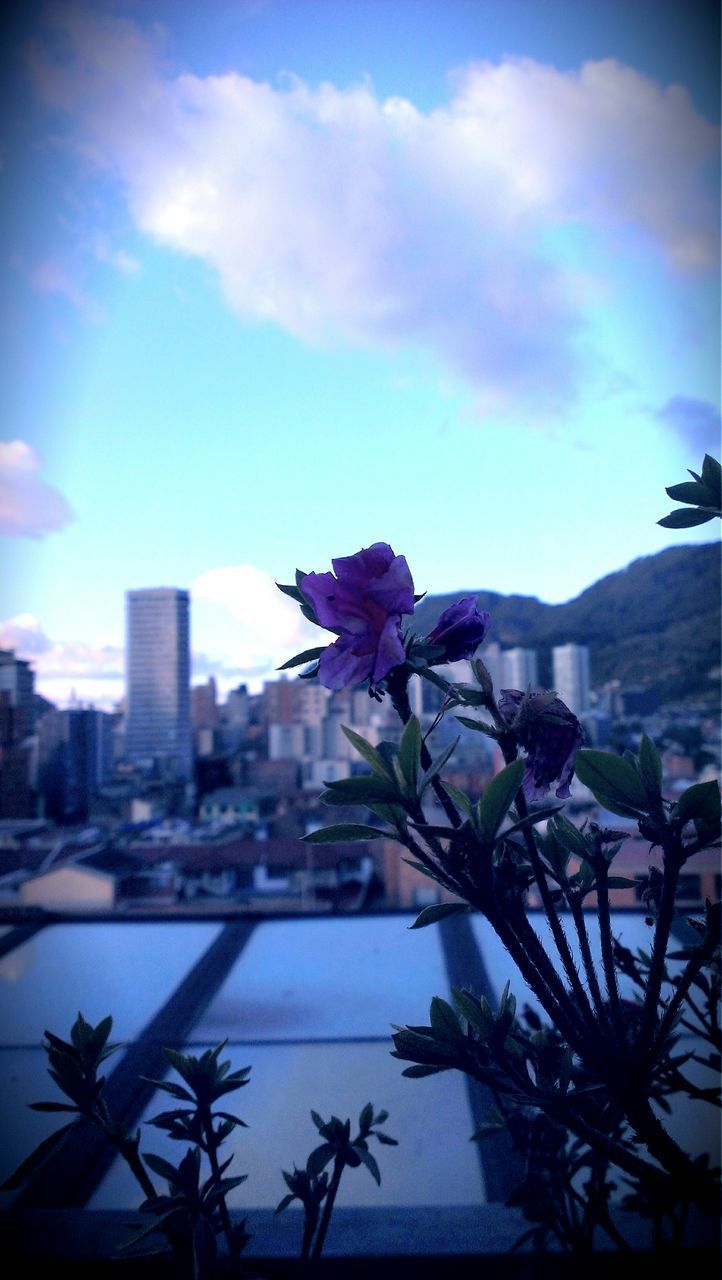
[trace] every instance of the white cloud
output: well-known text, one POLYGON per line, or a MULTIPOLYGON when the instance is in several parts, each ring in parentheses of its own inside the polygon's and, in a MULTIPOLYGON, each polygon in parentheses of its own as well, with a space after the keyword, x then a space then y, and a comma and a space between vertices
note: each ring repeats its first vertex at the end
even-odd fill
POLYGON ((0 442, 0 534, 38 539, 64 528, 75 518, 73 510, 59 490, 43 481, 38 474, 42 466, 41 458, 32 447, 19 439, 9 442, 0 442))
POLYGON ((73 700, 111 710, 123 695, 123 649, 116 645, 93 645, 80 641, 55 641, 47 635, 38 619, 33 614, 23 613, 0 623, 0 647, 14 652, 18 658, 29 660, 35 676, 35 691, 61 707, 73 700))
POLYGON ((390 349, 405 343, 423 347, 471 384, 483 405, 556 406, 570 399, 591 366, 578 341, 585 333, 585 306, 598 294, 593 246, 634 253, 629 231, 657 248, 671 270, 718 269, 717 194, 719 131, 696 113, 683 87, 661 85, 612 59, 589 63, 566 73, 524 58, 470 65, 457 73, 448 105, 426 114, 401 98, 378 99, 368 83, 342 89, 326 83, 315 90, 289 76, 277 88, 234 73, 172 76, 159 70, 150 45, 132 21, 67 5, 56 12, 55 43, 35 50, 35 77, 45 100, 72 114, 77 145, 122 182, 136 226, 161 244, 201 258, 215 269, 231 306, 243 319, 270 321, 311 343, 355 342, 390 349), (552 243, 584 227, 589 245, 584 273, 567 265, 552 243))
POLYGON ((313 646, 330 642, 332 637, 306 621, 296 603, 281 592, 270 575, 248 564, 210 569, 191 582, 193 661, 194 676, 215 674, 223 689, 244 681, 257 691, 264 679, 278 679, 277 668, 295 654, 313 646))

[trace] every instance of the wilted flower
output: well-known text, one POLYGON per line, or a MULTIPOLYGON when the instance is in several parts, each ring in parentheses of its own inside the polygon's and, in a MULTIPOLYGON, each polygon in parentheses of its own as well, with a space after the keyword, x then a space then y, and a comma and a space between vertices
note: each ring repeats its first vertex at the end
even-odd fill
POLYGON ((319 624, 339 634, 338 640, 323 651, 319 663, 318 678, 328 689, 340 689, 369 677, 374 685, 405 660, 405 651, 401 636, 401 615, 414 613, 414 585, 405 557, 396 555, 388 544, 379 542, 350 556, 332 559, 333 573, 310 573, 301 578, 300 589, 314 610, 319 624))
POLYGON ((518 742, 526 750, 526 768, 522 784, 524 794, 529 803, 541 799, 547 794, 554 783, 558 783, 555 792, 556 798, 567 799, 570 794, 574 755, 584 740, 584 733, 578 720, 562 700, 553 693, 540 688, 530 688, 526 693, 516 690, 502 690, 498 702, 499 712, 509 727, 514 730, 518 742))
POLYGON ((476 649, 483 641, 489 629, 491 619, 488 611, 479 611, 476 606, 475 599, 472 595, 457 601, 442 612, 436 625, 426 638, 427 642, 436 645, 443 646, 445 650, 444 657, 438 661, 452 662, 472 657, 476 649))

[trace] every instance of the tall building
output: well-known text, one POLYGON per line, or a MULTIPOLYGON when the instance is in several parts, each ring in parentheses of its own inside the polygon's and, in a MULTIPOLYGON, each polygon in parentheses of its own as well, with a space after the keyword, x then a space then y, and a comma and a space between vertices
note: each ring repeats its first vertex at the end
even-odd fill
POLYGON ((92 802, 112 771, 112 735, 115 719, 113 715, 91 708, 52 709, 39 719, 37 726, 38 746, 38 789, 42 799, 45 816, 63 823, 87 821, 92 802))
POLYGON ((538 676, 537 653, 535 649, 515 647, 502 652, 502 668, 504 683, 504 687, 524 691, 530 686, 538 684, 538 676))
POLYGON ((16 717, 15 733, 19 740, 33 733, 35 719, 34 700, 34 674, 28 661, 17 658, 13 650, 0 650, 0 691, 8 694, 8 704, 15 709, 16 717))
POLYGON ((589 708, 590 677, 589 650, 588 646, 569 643, 561 646, 555 646, 552 651, 553 667, 553 686, 559 697, 577 717, 589 708))
POLYGON ((189 779, 192 774, 193 758, 190 707, 190 597, 187 591, 174 588, 149 588, 126 591, 126 699, 125 754, 130 761, 142 767, 155 768, 167 779, 189 779))
POLYGON ((34 674, 28 661, 17 658, 14 651, 0 650, 0 819, 35 816, 35 798, 33 789, 34 757, 32 732, 34 728, 34 674))

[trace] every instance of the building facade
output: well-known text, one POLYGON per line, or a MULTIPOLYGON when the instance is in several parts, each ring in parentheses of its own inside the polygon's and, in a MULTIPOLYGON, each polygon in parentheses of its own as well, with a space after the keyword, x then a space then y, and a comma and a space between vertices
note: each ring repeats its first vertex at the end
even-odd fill
POLYGON ((569 643, 561 646, 555 646, 552 651, 553 665, 553 686, 559 697, 575 715, 579 716, 590 708, 590 673, 589 650, 588 646, 569 643))
POLYGON ((192 733, 190 707, 190 597, 187 591, 174 588, 149 588, 127 591, 126 596, 126 695, 125 756, 131 763, 167 778, 190 779, 193 767, 192 733))
POLYGON ((502 652, 502 670, 505 687, 522 691, 526 691, 529 686, 536 686, 538 682, 538 672, 537 653, 536 649, 521 647, 514 647, 502 652))

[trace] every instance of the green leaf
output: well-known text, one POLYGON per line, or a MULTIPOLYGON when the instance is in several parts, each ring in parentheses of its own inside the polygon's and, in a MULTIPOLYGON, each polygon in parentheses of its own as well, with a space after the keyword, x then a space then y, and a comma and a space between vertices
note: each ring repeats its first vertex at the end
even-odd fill
POLYGON ((369 1129, 373 1123, 374 1119, 373 1105, 370 1103, 366 1103, 359 1116, 359 1130, 369 1129))
POLYGON ((470 1141, 478 1141, 486 1137, 494 1134, 506 1128, 505 1122, 502 1120, 498 1121, 488 1121, 483 1123, 471 1136, 470 1141))
POLYGON ((301 838, 303 842, 314 844, 354 841, 368 841, 384 837, 385 833, 379 829, 365 824, 339 823, 309 833, 301 838))
POLYGON ((451 1069, 450 1066, 425 1064, 417 1064, 407 1068, 402 1071, 402 1076, 410 1078, 420 1078, 451 1069))
POLYGON ((393 827, 398 831, 405 829, 407 816, 405 811, 399 804, 390 804, 373 802, 367 806, 371 811, 374 814, 384 822, 393 827))
POLYGON ((399 747, 399 759, 404 778, 408 782, 411 793, 415 795, 417 782, 422 739, 420 723, 416 715, 411 715, 403 730, 399 747))
POLYGON ((648 799, 654 804, 660 803, 662 798, 661 791, 663 771, 661 758, 653 741, 647 734, 643 732, 639 752, 639 771, 648 799))
POLYGON ((53 1133, 36 1147, 32 1153, 19 1165, 10 1177, 1 1184, 0 1189, 7 1191, 14 1190, 23 1185, 34 1172, 38 1169, 71 1129, 77 1125, 78 1121, 72 1121, 53 1133))
POLYGON ((154 1153, 143 1153, 143 1159, 152 1171, 163 1177, 172 1185, 177 1186, 181 1185, 179 1179, 179 1171, 168 1161, 154 1153))
POLYGON ((468 991, 452 988, 452 995, 456 1004, 466 1021, 480 1033, 483 1040, 487 1040, 493 1029, 494 1023, 494 1017, 488 1002, 484 997, 480 1002, 468 991))
POLYGON ((638 773, 628 762, 612 753, 591 749, 581 749, 576 752, 574 763, 575 772, 581 783, 589 788, 600 803, 612 812, 625 816, 637 816, 646 812, 649 806, 644 786, 638 773))
POLYGON ((712 781, 692 785, 681 794, 677 802, 677 810, 680 817, 685 821, 701 821, 709 823, 719 821, 721 809, 720 790, 718 784, 712 781))
POLYGON ((722 508, 722 467, 719 461, 710 455, 705 454, 702 467, 701 479, 712 496, 712 505, 722 508))
POLYGON ((445 1041, 457 1042, 464 1039, 460 1023, 454 1010, 448 1003, 439 997, 433 997, 430 1006, 430 1020, 432 1029, 445 1041))
POLYGON ((298 587, 293 585, 276 583, 276 585, 280 591, 296 601, 297 603, 302 604, 305 602, 304 597, 298 587))
POLYGON ((75 1047, 81 1055, 83 1055, 92 1032, 92 1027, 83 1017, 81 1013, 79 1012, 76 1020, 71 1029, 71 1039, 75 1047))
POLYGON ((675 501, 696 505, 706 506, 710 496, 706 485, 698 481, 688 481, 665 488, 667 495, 675 501))
POLYGON ((687 510, 682 508, 657 521, 658 525, 665 528, 677 529, 691 527, 703 524, 713 519, 717 513, 711 510, 693 509, 687 510))
MULTIPOLYGON (((422 794, 440 772, 458 745, 460 739, 457 737, 446 747, 424 772, 421 779, 420 794, 422 794)), ((449 787, 444 783, 445 789, 451 794, 449 787)), ((462 804, 462 810, 466 807, 462 804)), ((462 796, 463 793, 456 793, 462 796)), ((465 808, 468 814, 469 809, 465 808)))
POLYGON ((421 677, 432 683, 447 693, 453 690, 453 686, 436 672, 432 668, 426 667, 421 667, 418 672, 421 677))
POLYGON ((560 813, 553 820, 551 826, 555 836, 564 849, 581 857, 585 857, 588 851, 585 839, 581 831, 560 813))
MULTIPOLYGON (((421 911, 409 929, 416 929, 425 927, 451 915, 470 912, 471 908, 466 903, 440 903, 428 906, 421 911)), ((428 874, 428 870, 419 863, 410 863, 414 866, 428 874)))
POLYGON ((370 1152, 355 1144, 353 1150, 361 1161, 369 1170, 377 1184, 380 1185, 381 1181, 381 1176, 377 1162, 370 1152))
POLYGON ((329 1143, 324 1143, 313 1151, 308 1158, 306 1167, 309 1175, 314 1178, 318 1176, 329 1162, 336 1156, 336 1145, 329 1143))
MULTIPOLYGON (((123 1252, 128 1251, 144 1239, 155 1233, 163 1231, 164 1224, 168 1223, 173 1218, 178 1214, 178 1208, 175 1206, 161 1216, 158 1217, 127 1240, 118 1246, 118 1252, 123 1252)), ((161 1250, 155 1252, 165 1252, 165 1248, 161 1250)))
POLYGON ((493 840, 520 787, 525 767, 523 760, 517 760, 500 771, 489 783, 476 807, 479 826, 483 837, 489 840, 493 840))
POLYGON ((324 651, 326 646, 318 646, 299 653, 278 667, 277 670, 281 671, 317 660, 324 651))
POLYGON ((453 784, 445 780, 443 784, 445 790, 457 808, 469 818, 472 808, 472 803, 469 797, 461 790, 453 784))
POLYGON ((29 1109, 40 1112, 62 1112, 78 1114, 78 1107, 51 1101, 45 1102, 28 1103, 29 1109))
POLYGON ((341 729, 347 739, 355 749, 367 762, 375 773, 390 780, 392 776, 387 764, 377 749, 367 742, 363 737, 347 726, 342 725, 341 729))
MULTIPOLYGON (((522 831, 558 814, 563 805, 561 804, 554 804, 552 805, 541 805, 535 808, 523 818, 513 822, 503 833, 503 839, 519 831, 522 831)), ((515 811, 512 811, 512 816, 514 816, 515 811)))
POLYGON ((485 723, 466 716, 457 715, 454 718, 460 723, 468 728, 482 733, 494 739, 498 739, 498 733, 492 726, 485 723))
POLYGON ((394 803, 399 801, 398 788, 387 778, 371 775, 361 775, 338 780, 326 781, 325 785, 328 789, 325 795, 331 794, 336 798, 328 803, 345 804, 363 804, 370 802, 394 803))

